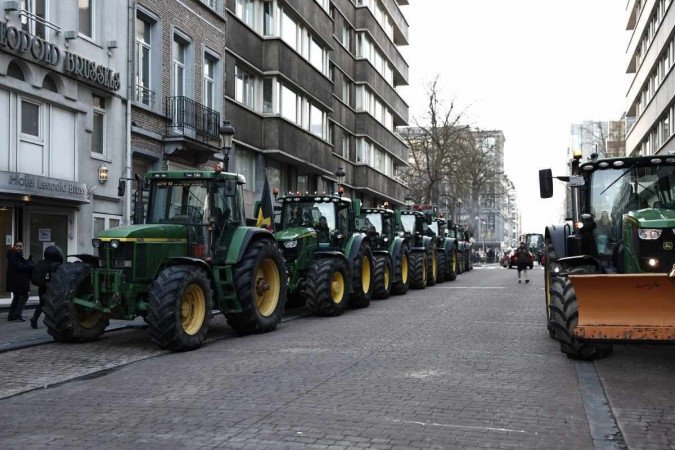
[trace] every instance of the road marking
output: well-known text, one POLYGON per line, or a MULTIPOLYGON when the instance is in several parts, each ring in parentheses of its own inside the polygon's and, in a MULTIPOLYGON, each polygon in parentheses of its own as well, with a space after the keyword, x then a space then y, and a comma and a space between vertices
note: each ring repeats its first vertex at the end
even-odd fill
POLYGON ((425 422, 406 420, 394 419, 386 420, 396 423, 410 424, 414 425, 427 426, 450 428, 468 429, 475 430, 491 431, 498 432, 506 432, 528 434, 538 435, 538 432, 532 432, 525 430, 509 429, 505 428, 487 427, 472 426, 453 424, 446 424, 431 422, 425 422))
POLYGON ((624 440, 623 435, 617 424, 616 419, 612 411, 603 386, 593 362, 576 362, 576 368, 581 394, 583 404, 593 443, 595 449, 623 449, 627 447, 624 440))

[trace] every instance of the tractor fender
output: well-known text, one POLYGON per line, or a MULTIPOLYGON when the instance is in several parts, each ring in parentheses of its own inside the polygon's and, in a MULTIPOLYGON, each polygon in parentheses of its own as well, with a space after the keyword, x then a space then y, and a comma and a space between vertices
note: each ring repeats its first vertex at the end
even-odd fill
POLYGON ((389 256, 390 254, 388 250, 372 250, 373 255, 385 256, 389 256))
POLYGON ((434 239, 428 236, 424 236, 423 239, 423 244, 425 249, 428 249, 432 247, 435 247, 435 244, 434 239))
POLYGON ((545 235, 545 241, 550 241, 555 251, 557 257, 562 258, 567 256, 566 240, 570 233, 571 229, 569 223, 564 223, 562 224, 550 225, 546 227, 544 237, 545 235))
POLYGON ((207 274, 207 276, 211 277, 211 267, 203 260, 198 258, 188 257, 170 257, 164 262, 159 266, 155 279, 159 273, 166 268, 171 266, 182 265, 189 265, 199 267, 205 270, 207 274))
POLYGON ((367 239, 365 235, 361 234, 356 234, 352 236, 346 248, 345 254, 348 260, 349 266, 350 268, 353 267, 353 263, 358 255, 362 245, 363 245, 363 241, 367 239))
POLYGON ((99 267, 99 259, 95 256, 88 254, 76 254, 74 255, 67 255, 66 258, 77 258, 83 262, 84 263, 93 267, 99 267))
POLYGON ((596 273, 601 273, 601 268, 600 264, 596 258, 591 255, 579 255, 577 256, 565 257, 557 259, 555 263, 562 265, 562 272, 558 275, 565 275, 572 269, 579 266, 584 265, 593 265, 596 269, 596 273))
POLYGON ((347 259, 344 254, 338 251, 331 251, 325 250, 327 251, 315 251, 314 254, 315 257, 321 256, 338 258, 345 262, 346 263, 348 263, 347 259))
POLYGON ((236 265, 241 261, 245 254, 246 250, 252 241, 260 239, 268 239, 273 242, 276 242, 273 234, 269 231, 263 228, 251 227, 242 227, 237 228, 234 233, 230 242, 225 264, 230 265, 236 265))
POLYGON ((389 252, 392 256, 393 257, 398 254, 405 241, 403 238, 398 237, 394 239, 394 240, 390 247, 390 252, 389 252))

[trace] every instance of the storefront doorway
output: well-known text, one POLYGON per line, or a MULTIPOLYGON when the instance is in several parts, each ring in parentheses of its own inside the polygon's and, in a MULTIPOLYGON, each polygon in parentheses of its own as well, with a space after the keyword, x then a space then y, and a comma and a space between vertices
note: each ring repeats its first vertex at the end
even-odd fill
MULTIPOLYGON (((29 212, 27 219, 27 228, 24 240, 24 256, 27 258, 32 255, 35 262, 43 259, 43 250, 50 245, 55 244, 61 248, 65 257, 68 253, 69 231, 69 217, 67 213, 55 213, 29 212)), ((31 285, 31 295, 37 295, 37 287, 31 285)))
POLYGON ((6 275, 7 263, 6 252, 14 245, 13 220, 13 208, 9 207, 0 207, 0 298, 6 298, 10 296, 10 294, 6 292, 6 275))

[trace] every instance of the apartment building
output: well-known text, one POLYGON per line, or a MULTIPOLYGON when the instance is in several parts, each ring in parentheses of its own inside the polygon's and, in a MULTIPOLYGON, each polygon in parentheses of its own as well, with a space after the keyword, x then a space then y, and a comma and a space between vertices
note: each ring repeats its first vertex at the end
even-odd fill
MULTIPOLYGON (((116 180, 125 173, 126 138, 128 2, 124 0, 81 0, 77 1, 23 0, 2 2, 4 16, 0 23, 0 236, 0 252, 4 253, 15 240, 23 240, 27 255, 40 258, 45 247, 54 242, 69 254, 91 252, 91 237, 98 231, 124 223, 124 203, 117 197, 116 180)), ((4 273, 6 261, 0 257, 0 273, 4 273)), ((0 277, 0 293, 5 293, 4 277, 0 277)))
POLYGON ((626 27, 630 34, 627 51, 628 58, 627 73, 633 76, 627 95, 626 130, 626 154, 631 155, 640 155, 663 154, 675 150, 675 140, 671 139, 675 131, 675 75, 671 69, 675 61, 675 11, 672 5, 672 0, 629 0, 627 8, 628 18, 626 27))
POLYGON ((408 3, 403 0, 227 0, 226 57, 225 115, 236 129, 234 151, 230 158, 232 169, 244 174, 249 182, 245 192, 248 209, 259 196, 266 175, 272 186, 284 191, 317 192, 336 191, 338 182, 345 187, 346 195, 362 199, 365 205, 375 205, 384 201, 396 204, 404 203, 406 186, 394 178, 397 167, 407 165, 408 148, 395 132, 396 127, 407 125, 409 108, 397 91, 397 87, 408 83, 408 66, 397 47, 408 43, 408 26, 399 6, 408 3))

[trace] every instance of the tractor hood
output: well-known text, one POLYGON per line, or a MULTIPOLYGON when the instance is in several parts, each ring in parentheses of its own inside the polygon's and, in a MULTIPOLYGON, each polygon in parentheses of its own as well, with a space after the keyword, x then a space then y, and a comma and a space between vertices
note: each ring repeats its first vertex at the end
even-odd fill
POLYGON ((146 240, 158 242, 165 241, 187 240, 187 229, 185 225, 167 224, 149 224, 147 225, 134 225, 112 228, 99 233, 98 238, 104 240, 119 239, 127 241, 142 241, 146 240))
POLYGON ((281 242, 288 241, 297 240, 305 238, 310 237, 316 238, 317 234, 315 228, 303 227, 292 227, 294 228, 289 228, 279 231, 275 234, 276 239, 281 242))
POLYGON ((670 228, 675 227, 675 211, 667 209, 657 209, 649 208, 630 212, 627 215, 637 220, 640 228, 670 228))

